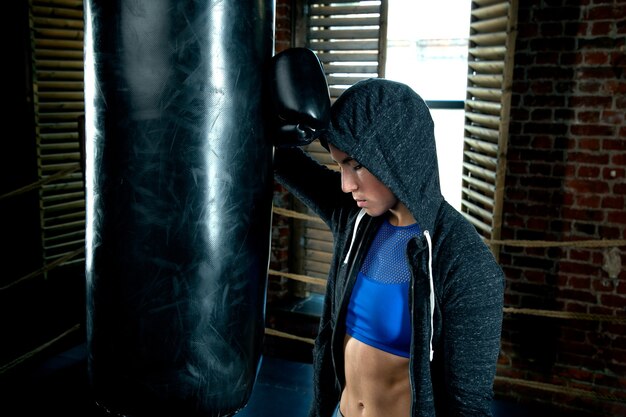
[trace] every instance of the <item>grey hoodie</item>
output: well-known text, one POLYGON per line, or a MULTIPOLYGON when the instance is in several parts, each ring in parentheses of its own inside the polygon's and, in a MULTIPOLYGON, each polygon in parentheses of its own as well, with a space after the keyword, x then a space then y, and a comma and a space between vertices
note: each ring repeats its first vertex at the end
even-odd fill
MULTIPOLYGON (((503 309, 504 275, 491 253, 471 224, 444 200, 440 190, 433 122, 425 102, 407 85, 383 79, 370 79, 357 83, 342 94, 331 107, 331 125, 322 140, 327 141, 357 160, 390 189, 410 210, 423 232, 422 236, 409 241, 405 252, 412 271, 410 304, 412 319, 412 337, 410 367, 412 395, 412 416, 490 416, 493 382, 499 351, 503 309)), ((310 417, 331 417, 344 387, 343 348, 346 309, 358 271, 382 219, 370 217, 359 209, 350 195, 342 192, 340 174, 317 163, 298 148, 277 148, 275 152, 275 178, 319 215, 331 229, 335 243, 319 330, 314 349, 314 395, 310 417)))

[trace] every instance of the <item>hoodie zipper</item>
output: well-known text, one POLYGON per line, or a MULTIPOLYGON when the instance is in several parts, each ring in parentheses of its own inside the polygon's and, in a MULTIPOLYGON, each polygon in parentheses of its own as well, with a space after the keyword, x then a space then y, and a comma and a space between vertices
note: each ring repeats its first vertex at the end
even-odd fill
POLYGON ((432 244, 430 235, 428 230, 425 230, 423 233, 427 241, 428 247, 428 271, 429 275, 430 295, 429 299, 430 303, 430 339, 429 343, 430 353, 430 361, 432 361, 434 356, 433 344, 434 330, 434 320, 435 298, 434 286, 432 268, 432 244))

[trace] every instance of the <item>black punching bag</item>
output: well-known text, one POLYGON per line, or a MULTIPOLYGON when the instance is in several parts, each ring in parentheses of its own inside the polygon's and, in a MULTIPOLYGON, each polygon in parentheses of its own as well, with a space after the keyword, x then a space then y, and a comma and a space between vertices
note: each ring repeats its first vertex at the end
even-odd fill
POLYGON ((94 401, 110 414, 130 416, 232 416, 248 403, 261 361, 271 231, 272 177, 271 165, 272 149, 264 124, 262 84, 273 53, 275 3, 262 0, 214 1, 204 0, 85 0, 85 70, 87 211, 86 274, 88 370, 94 401))

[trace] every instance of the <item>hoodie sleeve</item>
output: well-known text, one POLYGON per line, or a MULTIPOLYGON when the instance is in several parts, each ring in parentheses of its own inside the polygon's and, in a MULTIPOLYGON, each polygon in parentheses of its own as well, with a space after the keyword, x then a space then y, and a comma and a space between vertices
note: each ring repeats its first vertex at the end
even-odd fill
POLYGON ((332 355, 332 335, 331 312, 330 300, 333 298, 333 293, 327 292, 319 328, 318 335, 315 340, 313 351, 313 397, 308 416, 311 417, 328 417, 332 415, 340 397, 341 392, 339 387, 334 383, 336 379, 332 355))
POLYGON ((446 269, 445 283, 442 301, 443 331, 442 337, 444 361, 445 403, 449 415, 460 416, 491 416, 491 409, 493 394, 493 386, 500 347, 500 341, 503 313, 504 274, 489 250, 470 226, 466 226, 463 233, 454 236, 454 246, 448 254, 444 247, 438 255, 440 260, 445 259, 440 267, 446 269))
POLYGON ((319 163, 308 155, 300 147, 289 147, 287 148, 276 148, 274 155, 274 169, 275 179, 284 186, 302 202, 314 211, 330 226, 332 216, 338 207, 344 205, 354 204, 350 196, 341 191, 341 177, 339 172, 330 169, 319 163))

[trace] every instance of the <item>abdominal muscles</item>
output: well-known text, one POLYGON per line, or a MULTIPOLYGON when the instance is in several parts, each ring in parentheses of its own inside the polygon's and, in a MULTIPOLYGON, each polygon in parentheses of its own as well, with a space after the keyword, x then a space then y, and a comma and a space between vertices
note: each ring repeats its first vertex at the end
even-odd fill
POLYGON ((340 407, 341 411, 345 417, 409 417, 411 409, 411 392, 409 378, 409 359, 383 351, 368 345, 346 334, 344 342, 344 355, 346 384, 341 398, 340 407))

